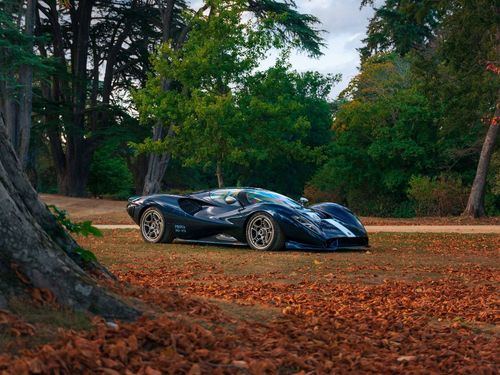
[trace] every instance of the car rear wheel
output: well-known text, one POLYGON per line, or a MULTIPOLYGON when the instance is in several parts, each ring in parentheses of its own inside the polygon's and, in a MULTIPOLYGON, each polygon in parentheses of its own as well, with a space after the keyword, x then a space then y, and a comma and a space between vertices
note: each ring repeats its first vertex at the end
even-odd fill
POLYGON ((279 226, 273 218, 272 216, 266 213, 257 213, 250 218, 247 224, 246 231, 246 236, 247 242, 252 249, 265 251, 269 250, 270 251, 282 250, 284 248, 285 240, 284 235, 279 226))
POLYGON ((146 242, 153 243, 170 243, 174 240, 172 231, 168 225, 166 224, 165 219, 162 213, 158 208, 154 207, 150 207, 144 211, 141 217, 140 224, 141 234, 143 238, 146 242))

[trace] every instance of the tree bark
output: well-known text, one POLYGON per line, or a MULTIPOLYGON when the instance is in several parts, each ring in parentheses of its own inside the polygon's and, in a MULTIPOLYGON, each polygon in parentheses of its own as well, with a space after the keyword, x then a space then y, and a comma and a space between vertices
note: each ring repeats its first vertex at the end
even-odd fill
POLYGON ((494 149, 500 126, 500 102, 497 102, 495 112, 484 140, 477 168, 476 173, 466 207, 462 215, 476 218, 485 216, 484 203, 484 199, 486 184, 486 180, 489 166, 494 149))
POLYGON ((218 183, 218 187, 220 188, 224 187, 224 185, 222 169, 221 161, 219 159, 216 164, 216 174, 218 183))
MULTIPOLYGON (((159 193, 161 190, 161 182, 166 172, 171 157, 170 153, 164 153, 160 155, 156 154, 150 154, 148 159, 147 170, 146 174, 144 178, 144 183, 142 191, 142 195, 149 195, 159 193)), ((170 40, 172 33, 172 19, 175 0, 168 0, 164 7, 162 2, 158 1, 160 9, 162 24, 162 43, 166 43, 170 40)), ((158 122, 153 128, 153 140, 158 141, 162 140, 164 136, 164 125, 158 122)), ((162 82, 163 91, 168 91, 170 84, 163 77, 162 82)), ((168 135, 171 131, 171 127, 167 133, 167 134, 168 135)))
MULTIPOLYGON (((30 140, 32 116, 33 66, 26 64, 21 67, 19 72, 21 87, 21 94, 19 108, 19 114, 17 135, 18 141, 15 147, 24 170, 26 169, 28 161, 28 152, 30 140)), ((33 52, 33 40, 35 20, 35 13, 37 6, 37 0, 27 0, 27 6, 25 18, 25 34, 29 39, 28 44, 29 42, 28 48, 30 52, 33 52)))
MULTIPOLYGON (((11 142, 21 162, 23 169, 27 167, 31 127, 32 105, 33 66, 26 63, 20 66, 18 70, 13 70, 9 72, 10 78, 13 83, 4 81, 0 85, 0 110, 3 114, 5 124, 11 142)), ((26 44, 23 44, 24 53, 33 53, 33 41, 36 5, 37 0, 27 0, 26 12, 23 16, 19 15, 18 22, 24 17, 24 30, 23 32, 26 37, 26 44)), ((14 9, 7 8, 7 12, 12 12, 14 9)), ((9 54, 10 50, 5 53, 9 54)), ((11 3, 8 7, 12 7, 11 3)))
MULTIPOLYGON (((152 154, 149 156, 147 172, 145 178, 144 182, 143 195, 148 195, 155 194, 161 191, 161 182, 165 173, 171 158, 170 153, 163 153, 160 155, 156 154, 152 154)), ((163 139, 163 125, 158 125, 154 127, 153 140, 159 140, 163 139)), ((173 135, 173 129, 171 126, 165 136, 169 137, 173 135)))
POLYGON ((2 204, 2 215, 0 215, 0 274, 1 293, 0 304, 5 305, 10 296, 18 294, 22 287, 48 289, 53 293, 58 303, 65 305, 77 310, 85 310, 108 318, 133 319, 139 315, 138 311, 125 303, 117 296, 107 291, 84 270, 90 268, 104 276, 110 275, 103 267, 96 263, 85 264, 74 252, 78 245, 55 220, 46 207, 40 200, 21 169, 19 161, 9 140, 2 119, 0 119, 0 192, 0 200, 2 204), (19 281, 19 274, 23 276, 23 285, 19 281))

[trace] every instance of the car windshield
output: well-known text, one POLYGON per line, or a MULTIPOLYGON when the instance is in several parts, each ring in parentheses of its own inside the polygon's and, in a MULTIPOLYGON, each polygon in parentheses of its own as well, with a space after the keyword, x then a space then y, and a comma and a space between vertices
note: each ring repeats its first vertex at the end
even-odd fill
POLYGON ((261 202, 266 202, 285 205, 292 207, 297 209, 303 207, 299 203, 288 197, 277 193, 265 190, 247 189, 246 194, 248 200, 250 204, 253 204, 261 202))
POLYGON ((260 189, 250 189, 219 189, 210 192, 210 198, 219 203, 225 203, 225 200, 229 195, 241 201, 245 205, 250 205, 263 202, 285 205, 296 209, 303 208, 299 203, 288 197, 274 192, 260 189))

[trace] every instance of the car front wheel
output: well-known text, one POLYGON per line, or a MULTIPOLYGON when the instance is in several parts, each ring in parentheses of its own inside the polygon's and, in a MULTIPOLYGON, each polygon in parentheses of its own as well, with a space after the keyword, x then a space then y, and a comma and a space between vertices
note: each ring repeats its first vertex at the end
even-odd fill
POLYGON ((141 234, 143 238, 146 242, 153 243, 170 243, 173 241, 173 237, 172 232, 168 225, 166 224, 165 219, 162 213, 158 208, 154 207, 150 207, 144 211, 141 217, 140 224, 141 234))
POLYGON ((279 226, 272 216, 266 213, 256 213, 248 221, 246 229, 246 237, 248 245, 253 249, 257 250, 268 251, 266 250, 272 251, 283 250, 285 243, 285 238, 279 226))

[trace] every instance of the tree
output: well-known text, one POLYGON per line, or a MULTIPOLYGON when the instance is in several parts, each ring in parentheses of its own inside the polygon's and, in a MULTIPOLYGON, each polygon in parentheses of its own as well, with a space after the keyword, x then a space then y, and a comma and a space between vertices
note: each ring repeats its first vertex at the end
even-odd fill
POLYGON ((133 0, 122 2, 114 2, 107 0, 92 0, 72 1, 60 4, 53 0, 39 1, 36 33, 46 36, 36 43, 41 56, 53 57, 54 71, 49 80, 40 83, 43 102, 40 106, 52 157, 57 173, 59 193, 76 196, 85 195, 92 155, 103 141, 110 127, 119 125, 119 111, 128 108, 128 91, 133 85, 142 86, 149 68, 149 55, 160 35, 160 13, 149 1, 133 0))
POLYGON ((429 175, 437 174, 443 162, 439 146, 439 129, 433 121, 436 115, 425 95, 419 90, 411 74, 409 61, 394 54, 380 54, 367 59, 362 63, 360 72, 350 83, 347 89, 341 95, 333 126, 334 135, 327 154, 327 161, 314 177, 311 184, 324 191, 333 192, 337 199, 362 214, 390 216, 411 215, 406 194, 408 183, 413 175, 429 175))
POLYGON ((0 63, 2 67, 0 77, 0 113, 4 118, 10 139, 21 161, 23 168, 26 168, 30 140, 32 109, 33 67, 43 68, 43 61, 33 53, 34 32, 36 0, 27 0, 26 9, 23 9, 24 2, 16 2, 9 0, 3 2, 0 11, 0 63), (17 24, 24 24, 23 33, 19 32, 17 24))
POLYGON ((230 6, 223 3, 212 6, 208 17, 201 15, 191 23, 192 30, 182 49, 172 48, 165 44, 158 55, 155 68, 160 74, 158 78, 150 80, 146 88, 136 96, 136 101, 143 118, 151 116, 170 124, 169 128, 176 134, 175 143, 164 144, 162 152, 167 151, 183 158, 186 164, 196 164, 203 163, 207 166, 213 164, 217 177, 219 187, 223 186, 223 163, 234 162, 241 156, 238 134, 244 133, 244 123, 239 115, 231 88, 242 83, 243 79, 257 66, 258 60, 269 47, 269 40, 266 32, 250 21, 241 23, 241 16, 246 9, 243 3, 230 6), (172 80, 179 89, 167 91, 163 90, 163 84, 167 79, 172 80))
POLYGON ((37 289, 54 296, 58 303, 79 310, 86 310, 109 318, 132 319, 138 315, 138 311, 126 304, 117 296, 103 288, 92 274, 109 279, 113 277, 97 262, 83 259, 80 254, 78 245, 56 221, 54 217, 40 200, 21 169, 19 161, 8 138, 3 120, 0 120, 0 196, 2 203, 2 214, 0 218, 0 304, 5 304, 9 297, 26 293, 30 290, 37 289))
MULTIPOLYGON (((264 27, 274 34, 276 43, 281 44, 285 43, 304 50, 315 56, 320 55, 320 48, 323 44, 318 30, 314 27, 319 21, 312 15, 298 13, 294 1, 290 0, 281 1, 267 0, 241 0, 232 4, 242 7, 248 12, 264 27)), ((197 11, 191 10, 191 18, 187 19, 184 26, 176 37, 170 30, 170 22, 164 22, 164 40, 172 50, 179 50, 183 47, 198 18, 204 14, 211 14, 213 7, 226 6, 231 6, 231 2, 219 1, 205 1, 197 11)), ((160 184, 172 155, 168 152, 158 150, 150 156, 143 194, 151 194, 160 191, 160 184)), ((154 125, 152 142, 168 142, 175 134, 174 129, 175 123, 163 123, 158 119, 154 125)), ((161 85, 163 91, 176 90, 172 77, 164 77, 161 85)), ((162 11, 165 16, 164 19, 168 20, 169 10, 173 8, 176 1, 172 0, 167 2, 162 11)))
MULTIPOLYGON (((318 150, 314 147, 328 142, 331 118, 327 98, 331 87, 337 77, 326 77, 312 73, 301 74, 290 72, 286 60, 288 53, 274 68, 262 73, 253 73, 264 53, 270 48, 272 37, 268 30, 253 20, 244 23, 239 19, 247 7, 240 5, 213 7, 208 17, 202 16, 195 23, 182 49, 173 49, 165 44, 154 64, 157 76, 151 78, 145 88, 134 96, 143 122, 147 123, 152 118, 171 124, 175 137, 161 142, 150 140, 138 148, 142 151, 169 152, 188 166, 200 166, 214 170, 220 188, 225 184, 224 170, 233 174, 229 177, 236 183, 234 169, 242 170, 236 181, 247 181, 253 172, 242 172, 258 165, 277 166, 282 161, 287 160, 287 166, 294 162, 304 162, 306 170, 312 166, 318 155, 318 150), (162 91, 162 81, 169 76, 178 90, 162 91)), ((301 184, 302 178, 296 178, 297 184, 301 184)))
POLYGON ((265 71, 255 73, 248 77, 237 95, 238 106, 241 110, 244 123, 248 125, 243 131, 245 163, 235 170, 233 178, 247 186, 262 186, 292 195, 299 195, 303 193, 304 186, 325 160, 324 156, 327 146, 332 140, 331 126, 332 122, 332 110, 329 95, 332 88, 340 79, 340 75, 323 75, 317 72, 298 72, 291 70, 285 54, 274 66, 265 71))
MULTIPOLYGON (((481 151, 465 215, 477 217, 485 214, 483 202, 486 189, 486 177, 491 156, 494 150, 498 131, 495 119, 500 98, 498 92, 498 75, 488 71, 487 66, 498 67, 499 43, 499 16, 498 5, 493 0, 467 1, 463 0, 449 1, 394 1, 390 0, 377 9, 370 23, 363 53, 367 56, 381 50, 394 51, 402 55, 408 54, 414 57, 414 71, 422 77, 423 86, 431 103, 440 108, 442 115, 440 120, 444 131, 449 134, 460 133, 464 142, 469 137, 473 139, 455 152, 457 159, 470 157, 472 151, 476 155, 481 151), (484 129, 484 122, 489 125, 488 130, 484 129)), ((362 1, 365 6, 373 1, 362 1)))

